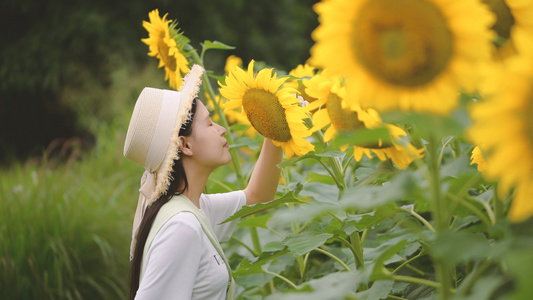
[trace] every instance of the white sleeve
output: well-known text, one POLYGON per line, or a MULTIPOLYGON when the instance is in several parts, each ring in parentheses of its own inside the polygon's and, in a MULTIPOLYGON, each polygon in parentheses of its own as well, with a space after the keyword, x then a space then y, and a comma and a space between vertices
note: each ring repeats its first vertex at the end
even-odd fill
POLYGON ((135 299, 137 300, 148 299, 191 299, 196 276, 199 269, 201 256, 201 237, 203 233, 201 226, 195 216, 190 213, 179 213, 171 218, 161 229, 154 239, 146 257, 146 264, 144 270, 144 274, 139 286, 135 299))
POLYGON ((222 222, 246 205, 246 195, 243 190, 226 193, 212 194, 203 194, 200 198, 200 205, 201 209, 210 221, 213 230, 220 242, 223 242, 229 240, 234 231, 239 220, 235 220, 231 222, 220 224, 222 222))

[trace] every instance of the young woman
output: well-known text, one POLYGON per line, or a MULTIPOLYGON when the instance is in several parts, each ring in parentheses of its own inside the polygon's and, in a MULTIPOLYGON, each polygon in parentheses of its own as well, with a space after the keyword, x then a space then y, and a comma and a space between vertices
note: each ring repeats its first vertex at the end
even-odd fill
POLYGON ((281 171, 275 166, 282 161, 282 150, 266 139, 248 185, 244 190, 220 194, 202 194, 211 171, 232 161, 225 136, 225 129, 211 120, 207 109, 197 97, 203 71, 200 66, 195 65, 184 79, 180 92, 147 88, 142 91, 136 103, 127 133, 124 151, 126 157, 142 165, 145 169, 141 182, 140 195, 133 227, 131 252, 132 266, 130 292, 130 299, 227 299, 228 283, 232 281, 229 275, 224 255, 215 241, 209 238, 209 231, 220 241, 228 239, 235 228, 236 222, 220 223, 244 206, 273 200, 281 171), (193 206, 190 210, 175 213, 168 208, 177 203, 193 206), (200 213, 190 213, 197 208, 200 213))

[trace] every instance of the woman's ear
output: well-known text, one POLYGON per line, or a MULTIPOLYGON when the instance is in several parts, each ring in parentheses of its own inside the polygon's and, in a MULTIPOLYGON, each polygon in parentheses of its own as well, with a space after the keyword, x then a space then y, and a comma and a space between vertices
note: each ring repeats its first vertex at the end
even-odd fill
POLYGON ((193 152, 191 146, 191 145, 187 137, 179 136, 180 142, 179 150, 182 155, 191 156, 192 156, 193 152))

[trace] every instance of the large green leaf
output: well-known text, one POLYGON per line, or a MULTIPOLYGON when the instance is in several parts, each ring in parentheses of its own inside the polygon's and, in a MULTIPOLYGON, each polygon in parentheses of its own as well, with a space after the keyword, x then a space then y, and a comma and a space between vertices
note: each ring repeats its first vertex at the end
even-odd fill
POLYGON ((302 202, 297 197, 303 186, 299 183, 294 190, 287 193, 281 197, 275 200, 266 203, 262 203, 250 206, 245 206, 227 219, 221 223, 225 223, 248 215, 264 210, 272 208, 288 203, 297 203, 302 202))
POLYGON ((284 245, 288 246, 292 254, 297 257, 305 254, 315 249, 324 244, 327 240, 334 235, 326 232, 322 225, 314 221, 304 228, 301 232, 287 236, 282 242, 284 245))

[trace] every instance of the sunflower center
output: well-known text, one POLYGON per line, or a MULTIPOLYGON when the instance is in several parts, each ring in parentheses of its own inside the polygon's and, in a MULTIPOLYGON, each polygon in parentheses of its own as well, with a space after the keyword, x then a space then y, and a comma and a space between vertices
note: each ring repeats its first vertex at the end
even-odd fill
POLYGON ((342 108, 342 98, 337 95, 333 93, 329 93, 327 100, 327 111, 332 125, 338 130, 343 131, 347 131, 356 130, 364 127, 364 122, 359 121, 357 112, 342 108))
POLYGON ((515 23, 514 17, 509 7, 504 0, 483 0, 484 3, 488 4, 491 10, 495 13, 496 17, 496 21, 491 29, 495 31, 501 38, 509 39, 511 35, 511 30, 515 23))
POLYGON ((250 122, 255 129, 262 135, 267 138, 280 142, 288 142, 291 138, 290 129, 285 114, 285 110, 279 102, 278 98, 273 94, 265 90, 253 88, 244 93, 242 101, 243 107, 250 122))
POLYGON ((445 70, 453 54, 453 38, 448 26, 446 19, 436 5, 425 0, 368 0, 363 5, 354 22, 353 47, 356 58, 368 71, 376 77, 390 84, 406 87, 422 86, 432 81, 445 70))

